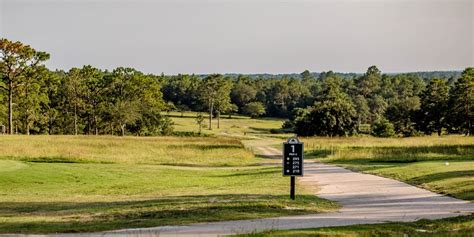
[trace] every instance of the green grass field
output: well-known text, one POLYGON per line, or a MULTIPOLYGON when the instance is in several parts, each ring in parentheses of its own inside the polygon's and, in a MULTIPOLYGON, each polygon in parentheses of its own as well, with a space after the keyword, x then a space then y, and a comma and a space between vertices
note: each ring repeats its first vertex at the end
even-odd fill
MULTIPOLYGON (((268 136, 271 129, 280 129, 284 121, 281 119, 269 118, 251 119, 250 117, 238 115, 233 115, 230 117, 227 115, 222 115, 220 121, 220 129, 217 128, 217 119, 212 119, 212 130, 208 130, 208 118, 206 113, 202 114, 205 118, 203 123, 206 127, 202 129, 202 133, 225 136, 249 137, 263 135, 268 136)), ((174 121, 174 130, 182 132, 198 132, 198 126, 195 119, 197 112, 191 112, 179 113, 177 112, 171 112, 166 114, 174 121)))
MULTIPOLYGON (((2 151, 0 155, 0 233, 29 233, 84 232, 139 227, 182 224, 211 221, 258 218, 323 212, 338 209, 338 204, 318 198, 301 188, 297 191, 301 194, 295 202, 288 199, 289 178, 282 177, 280 168, 260 165, 264 160, 255 156, 240 140, 231 136, 222 135, 209 137, 122 137, 100 136, 0 136, 2 151)), ((248 118, 241 118, 244 123, 262 127, 262 131, 280 122, 270 120, 254 121, 248 118)), ((216 135, 222 130, 213 129, 216 135)), ((191 117, 187 123, 193 123, 191 117)))
MULTIPOLYGON (((297 201, 290 201, 287 196, 289 179, 282 176, 278 160, 270 160, 260 157, 257 146, 268 145, 281 148, 281 141, 293 134, 269 134, 270 130, 279 128, 283 121, 271 119, 252 119, 242 116, 222 117, 219 130, 214 119, 214 130, 202 130, 210 137, 123 137, 101 136, 0 136, 0 233, 31 233, 80 232, 191 223, 209 221, 243 219, 323 212, 338 209, 337 204, 317 198, 299 185, 297 201), (276 167, 261 165, 274 162, 276 167)), ((474 201, 474 137, 452 136, 434 137, 392 138, 353 137, 349 138, 304 138, 307 159, 312 159, 347 167, 351 169, 397 179, 437 192, 468 200, 474 201)), ((266 236, 322 236, 369 235, 374 233, 402 235, 405 233, 419 234, 418 229, 433 227, 439 232, 465 233, 473 228, 472 216, 438 221, 329 228, 313 230, 257 233, 266 236)), ((197 132, 197 126, 194 119, 195 113, 170 113, 177 131, 197 132)))
POLYGON ((255 165, 258 161, 250 151, 245 149, 240 141, 233 138, 217 137, 123 137, 101 136, 3 136, 0 140, 2 151, 0 159, 4 159, 34 162, 88 163, 112 163, 135 164, 177 165, 186 166, 242 166, 255 165))

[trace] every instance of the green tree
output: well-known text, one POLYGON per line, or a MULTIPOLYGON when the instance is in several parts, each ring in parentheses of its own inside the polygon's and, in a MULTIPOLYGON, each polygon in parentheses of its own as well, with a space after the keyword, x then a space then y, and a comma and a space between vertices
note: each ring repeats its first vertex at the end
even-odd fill
POLYGON ((8 103, 8 133, 13 135, 13 100, 14 92, 20 81, 25 75, 25 73, 33 67, 40 66, 41 63, 49 59, 49 54, 43 52, 37 51, 31 47, 20 42, 15 42, 2 38, 0 41, 0 73, 1 77, 0 80, 2 83, 1 88, 7 91, 8 97, 7 99, 8 103))
POLYGON ((264 114, 265 114, 265 109, 264 105, 260 102, 252 102, 250 103, 249 103, 243 107, 243 112, 248 115, 249 115, 253 118, 256 118, 264 114))
POLYGON ((206 77, 203 80, 200 91, 201 95, 201 100, 205 103, 207 108, 209 112, 209 130, 212 130, 212 118, 216 109, 217 115, 219 120, 220 112, 230 105, 230 96, 231 84, 229 80, 225 79, 222 75, 218 74, 214 74, 206 77))
POLYGON ((20 78, 15 90, 16 94, 15 98, 17 107, 17 124, 20 124, 19 129, 22 133, 29 135, 32 129, 34 129, 36 133, 40 132, 40 127, 34 127, 34 123, 45 123, 44 119, 46 118, 44 115, 46 111, 41 111, 42 105, 49 103, 49 98, 47 92, 47 87, 45 87, 45 81, 50 76, 50 72, 45 66, 32 66, 25 71, 24 76, 20 78))
POLYGON ((419 128, 427 134, 435 132, 440 136, 442 131, 442 127, 446 127, 446 119, 448 107, 449 92, 449 88, 446 81, 441 79, 432 79, 427 86, 420 96, 421 103, 420 110, 417 123, 419 128))
MULTIPOLYGON (((84 100, 87 89, 85 86, 83 75, 81 70, 77 68, 73 68, 68 71, 63 80, 62 86, 63 90, 64 98, 64 106, 67 111, 68 112, 64 115, 68 117, 72 114, 73 132, 74 135, 78 135, 80 119, 79 114, 85 107, 85 103, 84 100)), ((69 117, 64 119, 69 120, 69 117)))
POLYGON ((367 100, 361 95, 356 95, 353 101, 355 108, 357 112, 358 118, 358 125, 369 123, 371 114, 369 106, 367 100))
POLYGON ((412 97, 409 97, 402 99, 388 107, 386 113, 385 113, 388 120, 394 124, 395 130, 397 133, 401 133, 407 136, 412 136, 416 134, 416 130, 414 124, 414 117, 420 107, 420 99, 417 95, 412 97))
POLYGON ((232 89, 231 94, 231 99, 232 103, 236 104, 240 109, 241 110, 246 104, 255 99, 257 92, 255 88, 248 84, 242 81, 238 81, 240 82, 235 83, 232 89))
POLYGON ((231 102, 230 94, 232 86, 232 84, 230 80, 223 80, 221 83, 217 96, 215 104, 215 108, 217 117, 217 127, 219 130, 220 126, 220 117, 221 113, 225 113, 230 112, 235 108, 231 102))
POLYGON ((301 112, 302 118, 295 118, 295 131, 298 135, 309 136, 315 135, 330 136, 339 136, 350 135, 355 132, 357 124, 357 114, 347 94, 346 94, 341 90, 340 86, 342 82, 340 78, 331 77, 325 79, 323 84, 324 92, 314 106, 307 111, 301 112))
POLYGON ((371 128, 371 133, 373 136, 382 137, 391 137, 395 136, 395 134, 394 125, 387 120, 387 119, 382 118, 375 121, 371 128))
POLYGON ((195 120, 196 120, 197 125, 198 123, 198 134, 201 134, 203 125, 204 117, 202 113, 203 112, 198 112, 195 120))
POLYGON ((68 128, 63 128, 64 122, 61 112, 68 108, 67 106, 63 107, 63 98, 64 100, 61 84, 65 74, 64 71, 57 71, 53 72, 48 70, 47 75, 43 81, 44 90, 47 96, 47 103, 43 103, 41 104, 43 116, 45 119, 44 127, 40 129, 48 134, 64 134, 63 130, 68 128))
POLYGON ((463 133, 467 135, 474 135, 474 70, 473 66, 465 69, 462 74, 461 78, 456 81, 454 86, 452 89, 449 103, 450 109, 450 131, 455 132, 459 132, 463 133))
POLYGON ((383 118, 385 112, 388 106, 388 104, 384 98, 380 95, 374 95, 369 101, 368 99, 369 109, 371 111, 370 120, 370 121, 374 121, 383 118))
POLYGON ((375 66, 371 66, 363 76, 356 79, 355 82, 360 94, 366 98, 370 96, 371 95, 380 88, 381 78, 381 71, 375 66))
POLYGON ((121 136, 125 135, 126 126, 136 123, 141 117, 140 107, 141 101, 141 94, 142 86, 141 86, 144 75, 132 68, 124 68, 120 67, 113 70, 113 72, 106 76, 106 88, 104 92, 106 102, 106 106, 105 110, 110 121, 111 133, 113 133, 114 127, 118 126, 121 136))
POLYGON ((105 84, 103 79, 104 73, 100 70, 89 65, 87 65, 80 69, 80 76, 82 79, 85 87, 84 93, 81 94, 81 100, 84 101, 84 114, 86 117, 87 125, 86 127, 88 135, 92 133, 98 136, 99 132, 99 128, 102 116, 100 116, 101 108, 101 104, 105 99, 102 93, 106 89, 105 84))

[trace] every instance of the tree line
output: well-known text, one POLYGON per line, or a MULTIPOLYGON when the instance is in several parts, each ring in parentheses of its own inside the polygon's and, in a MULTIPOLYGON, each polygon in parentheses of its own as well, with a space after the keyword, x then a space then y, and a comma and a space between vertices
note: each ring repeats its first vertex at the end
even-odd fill
MULTIPOLYGON (((304 135, 340 136, 361 133, 371 133, 377 136, 383 136, 454 133, 473 134, 474 104, 474 68, 468 68, 460 75, 448 77, 422 77, 422 75, 446 75, 440 72, 433 73, 384 74, 375 66, 371 66, 365 74, 324 72, 317 74, 305 71, 296 76, 288 75, 279 76, 225 75, 218 74, 204 75, 161 75, 145 74, 132 68, 119 67, 111 71, 85 66, 64 71, 60 70, 52 71, 43 65, 49 58, 49 54, 37 51, 30 46, 1 38, 0 43, 0 124, 6 124, 9 133, 35 134, 63 134, 168 135, 173 133, 172 121, 162 112, 171 111, 207 111, 208 128, 212 129, 212 120, 216 119, 219 128, 221 115, 237 113, 257 117, 261 116, 289 118, 282 129, 304 135)), ((198 125, 201 130, 203 117, 200 113, 198 125)))

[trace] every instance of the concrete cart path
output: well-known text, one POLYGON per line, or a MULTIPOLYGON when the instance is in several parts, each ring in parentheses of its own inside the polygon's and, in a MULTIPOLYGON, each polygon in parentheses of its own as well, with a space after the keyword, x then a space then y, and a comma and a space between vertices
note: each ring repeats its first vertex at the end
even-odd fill
MULTIPOLYGON (((343 207, 337 212, 308 215, 236 221, 228 221, 196 224, 180 226, 168 226, 149 228, 127 229, 91 234, 81 234, 81 236, 115 236, 119 235, 146 236, 214 236, 278 229, 291 229, 312 228, 361 224, 379 223, 393 221, 407 222, 422 219, 437 219, 474 213, 474 204, 469 202, 441 195, 419 188, 394 180, 367 174, 358 173, 342 168, 331 165, 312 162, 305 162, 305 176, 298 179, 299 184, 314 188, 316 194, 321 197, 339 202, 343 207)), ((276 156, 277 149, 265 148, 266 153, 273 153, 266 155, 276 156)), ((56 235, 60 236, 71 236, 69 235, 56 235)))

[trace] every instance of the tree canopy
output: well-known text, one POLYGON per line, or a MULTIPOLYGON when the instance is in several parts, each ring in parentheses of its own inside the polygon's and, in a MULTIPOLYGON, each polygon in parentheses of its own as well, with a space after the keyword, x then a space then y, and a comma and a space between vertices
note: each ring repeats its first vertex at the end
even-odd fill
POLYGON ((22 43, 0 39, 0 124, 7 125, 8 133, 39 134, 80 134, 149 135, 172 134, 172 122, 164 111, 186 111, 207 112, 209 120, 209 129, 213 128, 212 120, 217 117, 217 127, 219 128, 221 114, 241 113, 255 117, 264 116, 286 118, 285 129, 292 129, 300 135, 346 136, 358 133, 364 133, 383 136, 409 136, 436 133, 440 135, 447 133, 473 134, 474 112, 474 68, 468 68, 462 72, 428 72, 393 74, 385 74, 375 66, 370 66, 364 74, 328 72, 315 73, 307 70, 300 73, 276 75, 264 74, 245 75, 231 74, 187 75, 160 75, 146 74, 133 68, 119 67, 109 71, 87 65, 65 71, 59 70, 51 71, 43 63, 49 59, 49 55, 22 43))

